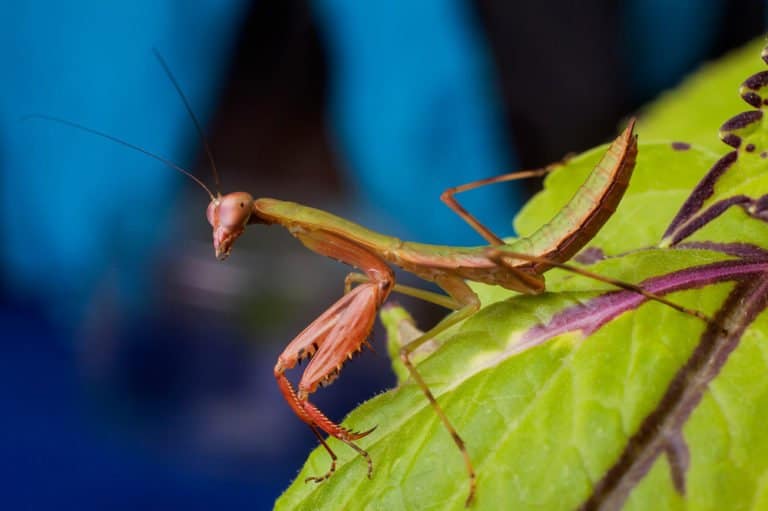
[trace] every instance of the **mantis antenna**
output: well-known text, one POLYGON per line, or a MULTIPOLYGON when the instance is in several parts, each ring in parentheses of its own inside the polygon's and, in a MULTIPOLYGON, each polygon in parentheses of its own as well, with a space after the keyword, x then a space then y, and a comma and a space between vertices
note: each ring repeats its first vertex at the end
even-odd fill
POLYGON ((210 164, 214 178, 217 192, 221 191, 221 184, 217 167, 210 146, 199 122, 187 98, 171 70, 157 48, 153 48, 153 52, 181 99, 187 112, 192 120, 196 129, 200 141, 204 148, 210 164))
POLYGON ((141 147, 113 136, 68 120, 52 116, 37 114, 23 116, 20 121, 25 121, 33 119, 38 119, 50 121, 62 124, 109 140, 144 154, 187 176, 203 188, 213 201, 215 197, 209 188, 198 178, 189 171, 169 160, 151 152, 141 147))

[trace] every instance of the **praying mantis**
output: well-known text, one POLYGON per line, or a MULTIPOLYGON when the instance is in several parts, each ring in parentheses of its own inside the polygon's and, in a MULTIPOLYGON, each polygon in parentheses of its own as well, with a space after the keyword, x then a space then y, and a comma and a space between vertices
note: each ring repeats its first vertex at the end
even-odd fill
POLYGON ((600 281, 632 291, 708 322, 710 318, 698 311, 684 307, 633 284, 618 281, 567 264, 597 233, 615 210, 629 184, 638 150, 634 118, 610 145, 600 161, 568 203, 545 225, 528 237, 506 242, 482 224, 457 201, 456 194, 486 185, 545 175, 551 168, 514 172, 447 189, 440 198, 487 241, 489 245, 474 247, 452 247, 409 242, 375 232, 325 211, 273 198, 255 198, 247 192, 233 192, 222 196, 219 174, 200 125, 178 83, 160 54, 154 53, 180 97, 196 128, 208 156, 215 182, 215 194, 199 178, 173 162, 111 135, 59 118, 39 115, 31 116, 61 123, 113 141, 143 153, 188 176, 206 191, 210 199, 206 212, 213 234, 213 243, 216 259, 223 260, 229 256, 236 241, 250 225, 276 225, 284 228, 310 250, 344 263, 358 270, 346 278, 344 295, 293 339, 279 356, 273 371, 279 390, 297 417, 306 423, 330 457, 330 466, 325 474, 309 477, 306 481, 322 482, 334 474, 338 457, 322 433, 345 443, 367 461, 367 477, 373 474, 373 463, 369 454, 356 442, 375 431, 375 426, 363 432, 353 431, 334 422, 310 401, 310 396, 321 387, 331 384, 349 359, 363 348, 371 332, 378 311, 393 292, 405 294, 443 306, 452 312, 431 329, 401 347, 399 355, 412 380, 419 387, 460 452, 468 477, 467 507, 476 495, 477 476, 466 445, 410 358, 414 351, 437 335, 475 313, 480 307, 479 298, 467 284, 466 280, 496 285, 525 294, 539 294, 545 290, 544 272, 553 267, 563 268, 600 281), (446 294, 397 284, 392 266, 396 266, 438 286, 446 294), (308 363, 296 387, 287 379, 286 373, 304 361, 308 363))

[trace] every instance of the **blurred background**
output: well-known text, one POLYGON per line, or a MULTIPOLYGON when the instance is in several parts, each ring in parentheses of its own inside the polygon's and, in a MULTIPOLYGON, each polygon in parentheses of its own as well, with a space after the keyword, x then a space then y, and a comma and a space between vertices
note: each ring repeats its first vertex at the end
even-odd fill
MULTIPOLYGON (((226 262, 216 262, 204 213, 209 198, 194 183, 145 156, 108 141, 51 122, 18 120, 29 113, 60 116, 119 137, 181 163, 213 186, 209 166, 183 104, 150 51, 155 47, 164 55, 205 128, 221 170, 224 192, 243 190, 320 207, 400 238, 456 245, 484 242, 438 200, 443 188, 516 169, 537 167, 609 140, 627 115, 702 63, 763 33, 767 8, 763 0, 666 0, 510 2, 502 0, 342 0, 62 2, 4 2, 0 36, 0 425, 0 506, 4 509, 267 509, 294 477, 316 440, 281 399, 271 372, 279 352, 298 332, 340 296, 347 268, 309 252, 278 227, 251 226, 226 262)), ((362 401, 394 384, 378 328, 370 350, 347 365, 335 384, 313 399, 336 420, 362 401)), ((501 235, 512 235, 511 216, 537 183, 496 186, 461 196, 462 202, 501 235)), ((445 312, 408 302, 422 326, 429 326, 445 312)), ((341 446, 342 458, 355 457, 341 446)))

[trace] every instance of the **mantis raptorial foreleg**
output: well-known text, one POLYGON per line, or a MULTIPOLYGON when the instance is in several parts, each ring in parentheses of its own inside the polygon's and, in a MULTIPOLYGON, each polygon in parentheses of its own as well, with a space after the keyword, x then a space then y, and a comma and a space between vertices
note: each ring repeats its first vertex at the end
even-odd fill
MULTIPOLYGON (((355 353, 361 350, 372 329, 378 309, 388 296, 394 284, 394 275, 390 267, 375 255, 353 243, 327 232, 316 231, 298 234, 299 239, 312 250, 349 263, 364 270, 367 281, 343 296, 292 340, 278 358, 274 371, 281 392, 299 418, 310 426, 314 434, 320 438, 319 429, 342 441, 364 457, 368 464, 368 477, 372 475, 372 462, 367 452, 353 442, 371 433, 375 427, 359 434, 340 426, 332 421, 308 400, 309 396, 321 386, 328 385, 336 379, 343 364, 355 353), (304 359, 310 359, 296 391, 285 376, 286 371, 293 368, 304 359)), ((331 466, 327 473, 321 476, 307 478, 308 481, 322 482, 335 471, 336 455, 324 440, 322 444, 331 457, 331 466)))

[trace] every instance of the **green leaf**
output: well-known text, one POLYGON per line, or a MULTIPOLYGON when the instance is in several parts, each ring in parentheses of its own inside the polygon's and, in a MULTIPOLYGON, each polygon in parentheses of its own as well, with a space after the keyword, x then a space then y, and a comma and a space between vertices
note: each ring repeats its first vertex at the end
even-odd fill
MULTIPOLYGON (((668 142, 641 143, 635 174, 619 209, 589 245, 608 257, 584 267, 590 271, 664 293, 683 281, 682 289, 664 297, 717 318, 715 325, 656 302, 641 303, 636 294, 559 269, 546 272, 548 293, 523 297, 495 286, 474 284, 484 308, 460 325, 438 337, 417 360, 419 371, 463 439, 479 476, 475 509, 617 509, 670 509, 703 510, 768 508, 768 362, 766 302, 768 298, 768 260, 758 249, 768 247, 768 227, 764 220, 733 207, 685 240, 699 242, 696 248, 659 248, 661 237, 694 186, 728 148, 723 144, 705 140, 694 125, 675 124, 681 136, 663 133, 665 115, 685 118, 688 106, 692 117, 708 115, 709 98, 734 95, 739 83, 760 68, 760 48, 750 47, 750 62, 714 64, 687 89, 665 98, 638 130, 642 142, 646 128, 673 139, 697 142, 684 151, 668 142), (755 246, 721 247, 726 242, 750 243, 755 246), (621 304, 625 313, 610 312, 621 304)), ((338 440, 328 440, 339 456, 337 472, 323 484, 303 483, 306 477, 327 472, 330 461, 324 449, 315 450, 293 484, 276 503, 276 509, 369 509, 462 510, 469 483, 460 452, 424 396, 393 355, 399 386, 362 404, 342 422, 352 430, 378 429, 357 443, 374 459, 374 477, 366 479, 366 462, 338 440)), ((545 181, 545 190, 532 200, 515 221, 522 236, 544 224, 572 195, 605 149, 600 147, 571 159, 545 181)), ((755 197, 768 193, 767 166, 760 157, 738 164, 750 174, 749 185, 729 176, 717 185, 720 198, 743 191, 755 197)), ((391 307, 381 312, 389 338, 390 355, 419 333, 405 310, 391 307)), ((716 111, 708 129, 712 140, 723 120, 745 109, 737 100, 733 111, 716 111)), ((762 122, 749 137, 765 137, 762 122)))
POLYGON ((753 73, 764 69, 759 59, 760 53, 765 43, 765 38, 758 38, 742 48, 735 50, 720 60, 706 65, 689 77, 675 89, 664 94, 642 112, 638 128, 642 140, 650 141, 659 140, 688 142, 722 153, 724 147, 716 136, 717 131, 725 120, 744 109, 745 105, 735 92, 740 84, 753 73))

